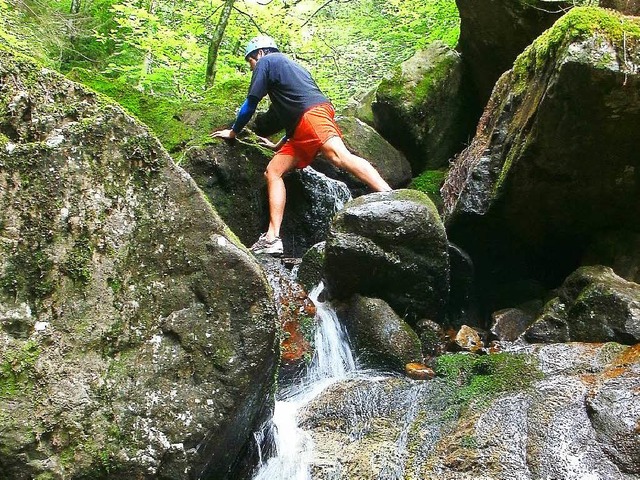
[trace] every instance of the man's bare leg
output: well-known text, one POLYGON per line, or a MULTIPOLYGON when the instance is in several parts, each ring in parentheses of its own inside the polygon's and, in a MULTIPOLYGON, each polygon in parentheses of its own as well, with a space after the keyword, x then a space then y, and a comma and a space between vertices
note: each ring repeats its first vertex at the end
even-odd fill
POLYGON ((365 159, 350 153, 339 136, 335 136, 326 141, 321 148, 322 153, 326 156, 326 158, 338 168, 345 170, 352 174, 365 183, 374 191, 391 191, 392 189, 380 175, 378 171, 365 159))
POLYGON ((270 218, 269 227, 267 233, 267 238, 270 242, 279 236, 286 202, 286 192, 283 177, 286 173, 294 169, 298 161, 292 156, 280 154, 276 154, 269 163, 265 172, 267 184, 270 218))

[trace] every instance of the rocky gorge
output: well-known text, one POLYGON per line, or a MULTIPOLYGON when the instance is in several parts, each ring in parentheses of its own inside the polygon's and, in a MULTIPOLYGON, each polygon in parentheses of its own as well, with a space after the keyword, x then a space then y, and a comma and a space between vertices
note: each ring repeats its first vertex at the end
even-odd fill
POLYGON ((259 460, 254 435, 271 416, 277 383, 294 382, 312 350, 313 309, 305 293, 320 281, 350 335, 359 361, 386 374, 373 380, 345 379, 332 385, 299 412, 299 422, 316 444, 309 479, 530 479, 640 479, 640 214, 640 21, 632 4, 580 7, 569 1, 492 2, 479 7, 468 0, 457 0, 462 22, 457 51, 436 43, 403 64, 340 123, 350 148, 371 160, 395 191, 368 195, 355 180, 318 159, 312 169, 295 172, 286 179, 290 199, 282 231, 287 255, 302 258, 295 269, 298 284, 274 300, 271 273, 283 265, 253 257, 245 248, 263 228, 267 212, 262 172, 270 156, 248 136, 232 144, 214 141, 187 150, 178 166, 146 127, 102 96, 0 45, 0 479, 133 478, 184 479, 249 479, 259 460), (417 191, 418 177, 438 169, 447 171, 440 194, 417 191), (433 380, 416 380, 405 375, 406 364, 424 364, 433 380))

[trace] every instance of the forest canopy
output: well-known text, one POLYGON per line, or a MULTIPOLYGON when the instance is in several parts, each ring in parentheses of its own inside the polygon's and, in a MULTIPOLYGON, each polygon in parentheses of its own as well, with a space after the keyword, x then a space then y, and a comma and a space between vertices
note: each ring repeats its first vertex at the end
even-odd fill
POLYGON ((261 33, 273 36, 282 50, 311 69, 321 87, 338 107, 344 106, 351 97, 364 94, 389 70, 429 42, 440 39, 453 46, 458 40, 459 20, 454 0, 97 0, 0 0, 0 39, 37 58, 63 73, 84 68, 84 77, 96 75, 131 86, 141 93, 193 101, 202 98, 211 83, 207 84, 207 64, 218 33, 213 84, 230 84, 246 87, 248 68, 241 56, 248 38, 261 33))

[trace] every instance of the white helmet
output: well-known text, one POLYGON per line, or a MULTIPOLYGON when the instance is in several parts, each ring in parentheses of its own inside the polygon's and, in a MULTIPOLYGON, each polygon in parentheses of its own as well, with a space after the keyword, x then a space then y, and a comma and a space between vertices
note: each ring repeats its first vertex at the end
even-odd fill
POLYGON ((278 50, 277 46, 274 39, 268 36, 264 35, 260 35, 250 40, 247 45, 245 51, 245 59, 253 52, 260 49, 267 48, 272 48, 278 50))

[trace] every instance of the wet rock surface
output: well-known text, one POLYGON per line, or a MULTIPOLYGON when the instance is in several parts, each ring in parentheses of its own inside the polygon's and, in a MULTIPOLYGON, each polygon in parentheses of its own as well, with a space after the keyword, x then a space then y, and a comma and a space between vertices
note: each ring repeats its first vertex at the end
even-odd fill
POLYGON ((409 325, 405 322, 382 300, 363 297, 359 295, 354 295, 343 308, 338 309, 341 319, 344 323, 354 344, 354 348, 357 358, 367 366, 384 370, 404 371, 406 363, 417 362, 422 360, 421 346, 419 338, 409 325))
POLYGON ((471 399, 470 403, 460 402, 466 387, 474 384, 474 378, 486 385, 499 379, 499 370, 476 370, 476 377, 463 379, 459 377, 437 378, 427 382, 390 378, 345 381, 330 387, 306 408, 302 415, 302 425, 310 431, 317 447, 312 478, 317 479, 417 478, 468 479, 550 478, 583 479, 594 475, 600 478, 630 480, 637 478, 640 473, 637 463, 639 438, 635 430, 640 419, 640 377, 638 347, 626 347, 612 343, 600 345, 574 343, 522 349, 498 355, 508 363, 522 357, 536 365, 529 387, 471 399))

